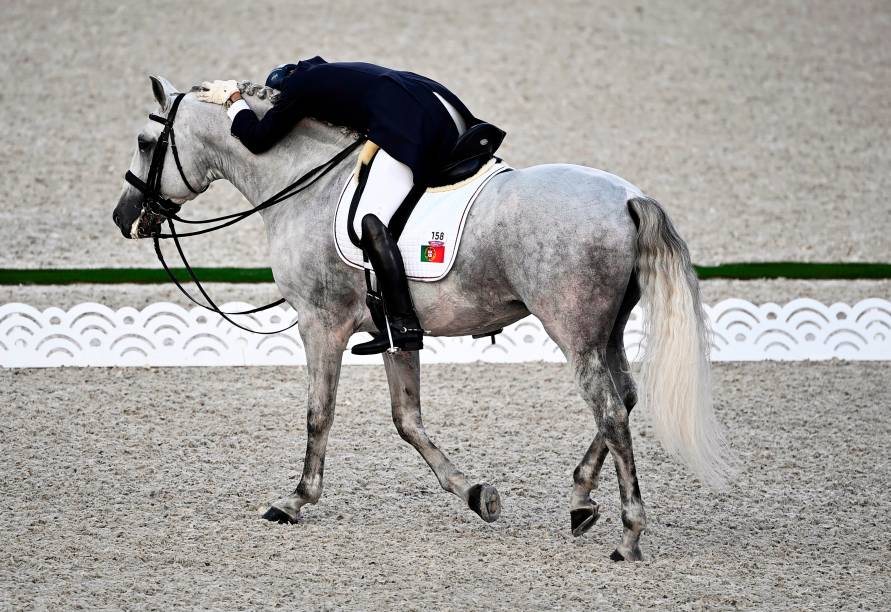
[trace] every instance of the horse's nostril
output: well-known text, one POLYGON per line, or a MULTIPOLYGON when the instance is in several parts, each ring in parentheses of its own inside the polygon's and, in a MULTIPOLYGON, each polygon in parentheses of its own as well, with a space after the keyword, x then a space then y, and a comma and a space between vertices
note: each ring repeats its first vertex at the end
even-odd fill
POLYGON ((113 220, 116 225, 120 226, 120 215, 118 211, 113 212, 113 220))

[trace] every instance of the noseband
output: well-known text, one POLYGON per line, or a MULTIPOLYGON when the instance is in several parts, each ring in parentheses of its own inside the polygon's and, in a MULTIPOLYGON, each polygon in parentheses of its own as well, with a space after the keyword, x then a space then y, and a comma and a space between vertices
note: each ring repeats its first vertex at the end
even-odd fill
POLYGON ((258 308, 235 312, 223 312, 209 296, 187 260, 179 238, 209 233, 237 223, 254 214, 288 199, 308 188, 338 165, 364 142, 365 138, 359 138, 330 159, 308 171, 285 188, 252 209, 203 220, 184 219, 177 216, 182 206, 161 195, 161 181, 164 161, 168 147, 172 150, 175 163, 183 182, 190 191, 197 195, 208 189, 196 190, 185 176, 176 146, 173 125, 180 102, 186 94, 178 93, 166 118, 153 114, 148 115, 150 119, 164 125, 154 150, 147 178, 144 182, 128 170, 124 179, 144 196, 143 211, 156 215, 166 220, 170 233, 164 234, 159 232, 152 235, 156 254, 169 278, 190 301, 201 307, 214 312, 234 326, 246 331, 266 335, 280 333, 297 325, 297 320, 286 327, 273 331, 260 331, 249 329, 231 319, 229 315, 250 315, 282 304, 287 300, 281 299, 258 308), (207 303, 200 302, 185 289, 165 261, 160 245, 160 239, 172 239, 182 262, 191 279, 207 303), (184 223, 197 225, 218 223, 214 226, 186 233, 177 233, 173 220, 184 223))

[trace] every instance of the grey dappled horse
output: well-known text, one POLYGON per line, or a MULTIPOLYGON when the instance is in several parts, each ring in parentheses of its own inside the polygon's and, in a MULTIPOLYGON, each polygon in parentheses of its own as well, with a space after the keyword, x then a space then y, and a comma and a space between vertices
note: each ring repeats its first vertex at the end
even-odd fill
MULTIPOLYGON (((471 210, 454 268, 444 280, 433 283, 411 282, 411 292, 422 326, 434 336, 458 336, 493 331, 534 313, 563 352, 599 430, 576 470, 569 504, 572 532, 579 536, 596 523, 600 508, 591 496, 608 452, 612 455, 618 476, 624 534, 612 558, 640 560, 639 537, 645 526, 628 422, 637 394, 623 346, 623 331, 631 309, 642 299, 646 314, 647 352, 643 364, 643 394, 665 448, 681 456, 705 482, 720 484, 728 472, 724 444, 710 404, 709 337, 687 248, 660 205, 618 177, 589 168, 553 163, 501 174, 490 181, 471 210)), ((335 251, 332 228, 337 199, 359 153, 354 155, 294 200, 262 211, 277 288, 300 315, 299 331, 305 347, 309 380, 306 453, 302 476, 293 493, 273 502, 263 518, 281 522, 297 522, 301 507, 320 500, 326 445, 333 418, 342 355, 352 334, 375 329, 365 304, 364 273, 342 263, 335 251)), ((354 132, 306 118, 275 148, 255 156, 231 136, 223 107, 184 97, 176 120, 177 144, 185 178, 199 191, 216 179, 227 179, 255 206, 356 139, 354 132)), ((493 485, 470 482, 425 434, 420 411, 420 365, 417 351, 383 355, 392 401, 392 416, 399 435, 421 454, 445 490, 457 495, 486 522, 497 520, 501 511, 500 496, 493 485)), ((115 211, 119 226, 136 238, 151 234, 157 221, 142 212, 142 194, 127 184, 115 211)), ((144 180, 161 125, 150 120, 143 129, 129 170, 144 180)), ((178 204, 194 198, 168 155, 164 162, 161 193, 178 204)), ((246 101, 261 115, 270 107, 269 92, 255 86, 242 86, 246 101)), ((164 115, 176 92, 168 80, 152 77, 153 91, 164 115)))

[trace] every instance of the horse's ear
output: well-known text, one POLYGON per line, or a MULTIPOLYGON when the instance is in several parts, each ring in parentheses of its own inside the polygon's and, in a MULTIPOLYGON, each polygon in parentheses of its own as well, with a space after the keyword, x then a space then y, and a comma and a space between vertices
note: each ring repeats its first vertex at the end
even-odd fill
POLYGON ((155 76, 152 75, 149 77, 151 81, 153 93, 155 98, 161 107, 162 111, 166 111, 170 103, 170 96, 178 92, 176 89, 168 80, 163 77, 155 76))

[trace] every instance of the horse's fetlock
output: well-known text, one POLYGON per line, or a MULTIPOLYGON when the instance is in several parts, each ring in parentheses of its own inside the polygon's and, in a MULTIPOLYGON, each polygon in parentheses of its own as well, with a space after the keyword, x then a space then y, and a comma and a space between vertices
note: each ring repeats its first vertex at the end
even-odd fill
POLYGON ((304 502, 314 504, 320 499, 322 492, 322 483, 314 482, 309 483, 304 481, 301 481, 296 488, 293 494, 297 496, 304 502))
POLYGON ((457 470, 452 469, 441 484, 442 487, 445 491, 455 493, 460 495, 461 488, 466 485, 466 479, 463 473, 457 470))
POLYGON ((624 527, 632 532, 639 533, 645 529, 646 525, 646 516, 644 508, 642 504, 631 504, 622 509, 622 514, 621 518, 624 527))
POLYGON ((597 476, 592 466, 587 463, 580 463, 575 469, 573 473, 573 481, 578 488, 579 486, 588 491, 596 486, 597 476))

